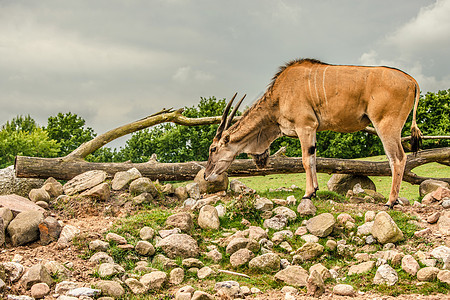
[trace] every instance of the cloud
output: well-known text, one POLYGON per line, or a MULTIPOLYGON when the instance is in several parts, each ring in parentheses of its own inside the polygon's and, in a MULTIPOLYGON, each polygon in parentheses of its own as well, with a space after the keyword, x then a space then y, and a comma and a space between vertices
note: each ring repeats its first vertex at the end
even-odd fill
POLYGON ((214 75, 210 73, 203 71, 199 70, 195 70, 190 66, 184 66, 179 68, 178 68, 175 73, 172 77, 172 79, 180 83, 185 83, 195 81, 200 81, 204 82, 206 81, 210 81, 214 79, 214 75))
POLYGON ((374 48, 362 54, 359 59, 361 64, 368 65, 383 65, 397 67, 407 72, 416 79, 424 92, 441 90, 450 88, 450 76, 448 71, 450 68, 450 62, 447 58, 450 47, 450 4, 450 0, 438 0, 432 5, 421 8, 416 16, 386 35, 385 37, 377 41, 374 48))

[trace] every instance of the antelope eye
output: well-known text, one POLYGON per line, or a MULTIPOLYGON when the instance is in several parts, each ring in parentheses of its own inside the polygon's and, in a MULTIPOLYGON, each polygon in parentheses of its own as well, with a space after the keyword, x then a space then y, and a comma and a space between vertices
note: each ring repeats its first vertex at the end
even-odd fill
POLYGON ((216 151, 216 147, 212 147, 210 150, 211 152, 215 152, 216 151))

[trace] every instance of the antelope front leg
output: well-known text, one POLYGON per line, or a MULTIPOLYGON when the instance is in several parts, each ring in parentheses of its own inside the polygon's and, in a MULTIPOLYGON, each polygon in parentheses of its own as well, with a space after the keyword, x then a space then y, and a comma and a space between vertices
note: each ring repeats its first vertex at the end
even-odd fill
POLYGON ((310 199, 315 196, 318 189, 318 183, 316 169, 316 137, 315 130, 307 130, 304 129, 297 131, 300 139, 302 151, 302 162, 305 169, 306 177, 306 189, 303 198, 308 198, 310 199))

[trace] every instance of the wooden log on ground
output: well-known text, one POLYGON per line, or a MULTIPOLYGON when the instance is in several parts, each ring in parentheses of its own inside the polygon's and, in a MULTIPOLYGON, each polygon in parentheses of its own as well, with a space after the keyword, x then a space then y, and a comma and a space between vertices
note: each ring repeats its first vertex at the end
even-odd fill
MULTIPOLYGON (((43 158, 18 156, 15 163, 16 177, 41 178, 53 177, 57 179, 68 180, 79 174, 91 170, 104 170, 111 176, 120 171, 125 171, 134 167, 138 169, 142 175, 154 180, 167 181, 177 181, 192 180, 201 168, 205 167, 206 162, 162 163, 152 161, 145 163, 97 163, 87 162, 82 159, 68 158, 43 158)), ((252 176, 291 173, 303 173, 304 169, 300 158, 286 156, 278 154, 271 156, 267 167, 263 169, 257 169, 252 159, 243 159, 235 160, 227 171, 230 176, 252 176)), ((317 158, 317 171, 321 173, 334 173, 373 176, 391 176, 391 171, 388 162, 377 162, 343 159, 317 158)), ((446 161, 450 160, 450 147, 420 151, 416 156, 409 154, 403 180, 413 184, 418 184, 429 178, 417 176, 411 170, 418 166, 432 162, 446 161)), ((450 178, 435 178, 443 181, 450 182, 450 178)))

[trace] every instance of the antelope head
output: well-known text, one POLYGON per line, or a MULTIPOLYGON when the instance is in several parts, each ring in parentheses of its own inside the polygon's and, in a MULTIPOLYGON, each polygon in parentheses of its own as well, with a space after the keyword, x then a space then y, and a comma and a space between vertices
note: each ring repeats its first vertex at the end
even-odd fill
POLYGON ((227 118, 229 111, 234 100, 237 95, 237 92, 228 103, 224 111, 221 122, 217 130, 217 132, 209 149, 209 157, 204 175, 205 180, 213 181, 221 174, 226 171, 240 150, 239 144, 231 142, 230 132, 229 134, 228 130, 231 125, 232 120, 246 95, 244 95, 234 108, 229 117, 227 118))

